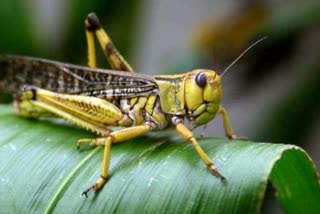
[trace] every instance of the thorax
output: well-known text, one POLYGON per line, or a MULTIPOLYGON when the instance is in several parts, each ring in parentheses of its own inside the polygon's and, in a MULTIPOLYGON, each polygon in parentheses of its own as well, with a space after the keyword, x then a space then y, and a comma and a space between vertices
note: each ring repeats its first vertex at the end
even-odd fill
POLYGON ((117 100, 111 100, 121 110, 123 114, 123 118, 119 121, 119 125, 124 127, 139 125, 150 122, 156 124, 157 128, 160 129, 166 128, 170 122, 170 116, 162 111, 159 96, 156 94, 152 94, 148 96, 140 96, 129 98, 121 98, 117 100))

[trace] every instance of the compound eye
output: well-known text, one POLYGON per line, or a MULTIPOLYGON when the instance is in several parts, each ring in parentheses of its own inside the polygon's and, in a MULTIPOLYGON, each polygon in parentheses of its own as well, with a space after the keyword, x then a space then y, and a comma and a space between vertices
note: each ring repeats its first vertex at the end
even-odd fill
POLYGON ((207 79, 205 74, 200 72, 200 73, 197 74, 195 78, 196 83, 200 88, 204 88, 205 84, 206 86, 207 79))

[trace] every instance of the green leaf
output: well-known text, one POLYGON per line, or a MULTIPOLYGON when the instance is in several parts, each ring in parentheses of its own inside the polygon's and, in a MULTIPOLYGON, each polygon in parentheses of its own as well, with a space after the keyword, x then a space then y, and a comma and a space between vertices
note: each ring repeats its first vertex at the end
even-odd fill
POLYGON ((80 138, 94 137, 94 135, 60 121, 30 120, 16 116, 8 105, 0 105, 0 195, 1 213, 103 213, 258 213, 262 205, 267 184, 269 179, 276 190, 276 194, 283 208, 289 213, 317 213, 320 209, 320 192, 319 177, 312 162, 303 150, 293 145, 286 145, 235 141, 231 142, 221 138, 202 138, 198 141, 204 149, 216 164, 220 171, 227 179, 226 183, 211 175, 194 150, 192 146, 179 137, 173 130, 153 132, 146 136, 135 139, 128 142, 113 145, 109 179, 99 192, 90 192, 89 198, 81 197, 81 192, 87 187, 93 184, 98 177, 102 158, 102 151, 101 147, 76 150, 75 142, 80 138))

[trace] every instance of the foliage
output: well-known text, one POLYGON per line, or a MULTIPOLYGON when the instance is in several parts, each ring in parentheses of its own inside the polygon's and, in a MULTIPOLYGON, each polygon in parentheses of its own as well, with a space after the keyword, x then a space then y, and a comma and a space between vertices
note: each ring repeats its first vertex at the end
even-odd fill
POLYGON ((227 180, 226 184, 211 175, 195 152, 191 145, 183 141, 173 130, 156 132, 112 147, 111 174, 108 181, 101 191, 89 194, 89 198, 81 197, 81 192, 88 186, 92 184, 99 175, 102 153, 101 148, 83 148, 77 152, 75 144, 76 139, 95 136, 82 130, 60 121, 30 120, 16 116, 8 105, 0 105, 0 162, 0 201, 2 213, 72 213, 79 212, 140 213, 258 213, 261 207, 269 179, 276 190, 276 194, 283 208, 289 213, 315 213, 320 210, 320 205, 318 201, 320 194, 319 178, 313 164, 304 151, 295 146, 265 143, 256 143, 247 141, 231 142, 225 139, 217 138, 200 138, 199 142, 208 153, 227 180))

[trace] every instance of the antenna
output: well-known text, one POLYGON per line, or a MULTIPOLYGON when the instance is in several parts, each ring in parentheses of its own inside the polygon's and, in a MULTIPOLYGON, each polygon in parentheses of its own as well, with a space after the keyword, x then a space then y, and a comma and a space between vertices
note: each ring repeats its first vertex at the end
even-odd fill
POLYGON ((223 72, 220 76, 222 79, 223 74, 224 76, 225 74, 235 63, 239 61, 239 59, 245 55, 249 50, 259 43, 267 38, 267 36, 266 36, 262 38, 257 41, 251 45, 245 50, 230 64, 223 72))

